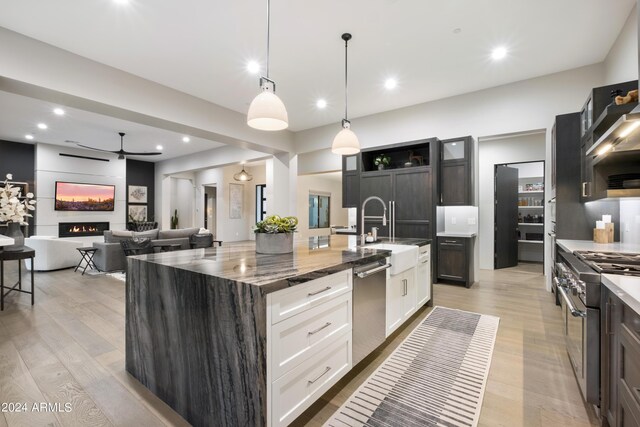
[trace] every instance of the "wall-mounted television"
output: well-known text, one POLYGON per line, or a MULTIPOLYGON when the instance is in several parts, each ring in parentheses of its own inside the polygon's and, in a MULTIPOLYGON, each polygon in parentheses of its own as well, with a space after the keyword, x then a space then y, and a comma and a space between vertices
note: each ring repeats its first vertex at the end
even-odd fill
POLYGON ((114 211, 115 185, 110 185, 92 184, 65 182, 57 181, 55 184, 55 210, 60 211, 114 211))

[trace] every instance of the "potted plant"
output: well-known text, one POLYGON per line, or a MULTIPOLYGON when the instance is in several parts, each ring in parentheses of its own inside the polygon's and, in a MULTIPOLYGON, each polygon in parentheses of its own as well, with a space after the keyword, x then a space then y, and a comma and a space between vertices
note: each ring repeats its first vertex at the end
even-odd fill
POLYGON ((177 229, 179 220, 177 209, 176 210, 175 208, 174 215, 172 215, 170 221, 170 225, 171 229, 177 229))
POLYGON ((14 239, 14 244, 9 246, 4 247, 4 251, 19 251, 23 249, 24 243, 24 236, 19 226, 27 224, 27 218, 33 216, 28 212, 35 210, 35 206, 36 200, 33 200, 34 194, 30 192, 23 196, 20 187, 13 186, 8 182, 13 179, 12 174, 7 174, 2 188, 0 188, 0 222, 7 223, 8 229, 6 235, 14 239))
POLYGON ((296 230, 298 223, 297 217, 291 216, 285 217, 281 217, 277 215, 272 215, 255 224, 254 228, 254 232, 256 236, 256 252, 266 254, 284 254, 293 252, 293 234, 296 230))
POLYGON ((383 154, 379 154, 374 160, 374 165, 376 165, 377 166, 379 170, 381 170, 385 169, 385 167, 390 165, 391 164, 391 160, 390 156, 383 154))

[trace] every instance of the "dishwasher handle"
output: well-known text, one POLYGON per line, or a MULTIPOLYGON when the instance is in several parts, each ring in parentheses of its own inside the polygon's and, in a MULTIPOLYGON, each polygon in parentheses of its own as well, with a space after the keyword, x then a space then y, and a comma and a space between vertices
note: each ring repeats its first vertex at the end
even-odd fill
POLYGON ((368 270, 360 272, 355 273, 355 274, 358 278, 363 279, 371 275, 378 273, 391 267, 392 265, 391 263, 387 263, 387 264, 368 270))

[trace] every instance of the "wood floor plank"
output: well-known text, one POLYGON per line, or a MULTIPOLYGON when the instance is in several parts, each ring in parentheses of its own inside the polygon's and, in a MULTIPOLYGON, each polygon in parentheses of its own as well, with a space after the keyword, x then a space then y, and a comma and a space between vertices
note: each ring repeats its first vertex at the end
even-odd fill
MULTIPOLYGON (((17 398, 27 395, 33 401, 55 402, 70 399, 78 409, 77 419, 60 414, 29 414, 27 418, 10 414, 0 414, 0 427, 30 425, 110 425, 127 426, 188 425, 184 420, 125 371, 124 336, 125 311, 123 282, 108 276, 83 276, 70 270, 36 274, 36 305, 31 308, 29 295, 10 296, 5 312, 0 312, 0 396, 4 396, 4 389, 17 398)), ((513 269, 480 272, 480 280, 470 288, 445 285, 434 285, 435 303, 442 306, 493 315, 501 318, 479 426, 596 426, 597 422, 593 409, 583 403, 564 348, 560 311, 544 288, 544 278, 538 265, 525 264, 513 269)), ((295 426, 321 426, 396 347, 424 318, 431 309, 422 309, 402 328, 294 422, 295 426)))
POLYGON ((7 340, 0 343, 0 403, 19 404, 20 411, 14 410, 10 407, 4 414, 6 422, 9 426, 31 426, 60 425, 55 415, 50 412, 36 412, 32 410, 34 404, 38 405, 46 400, 20 356, 12 341, 7 340))

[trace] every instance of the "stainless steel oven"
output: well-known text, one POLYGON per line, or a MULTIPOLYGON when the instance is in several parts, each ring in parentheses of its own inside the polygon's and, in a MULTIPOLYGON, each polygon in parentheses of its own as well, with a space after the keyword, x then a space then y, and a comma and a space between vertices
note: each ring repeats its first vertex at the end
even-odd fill
POLYGON ((600 290, 599 275, 573 255, 565 252, 559 252, 554 280, 562 307, 564 330, 567 352, 581 391, 585 400, 597 406, 599 405, 600 345, 600 290))

